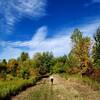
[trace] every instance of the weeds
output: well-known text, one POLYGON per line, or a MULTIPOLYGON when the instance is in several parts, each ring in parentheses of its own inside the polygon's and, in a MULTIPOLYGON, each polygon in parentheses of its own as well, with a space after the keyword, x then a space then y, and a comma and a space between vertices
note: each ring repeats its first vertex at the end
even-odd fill
POLYGON ((4 81, 0 81, 0 99, 2 99, 10 97, 11 95, 15 95, 19 92, 26 88, 27 87, 31 85, 34 85, 36 82, 35 78, 34 80, 30 79, 28 80, 20 79, 19 79, 17 80, 4 81))
POLYGON ((60 76, 66 78, 64 79, 69 79, 73 81, 74 81, 74 80, 86 85, 88 85, 94 90, 100 90, 100 83, 86 76, 83 77, 78 74, 74 74, 70 75, 65 73, 61 74, 60 75, 60 76))

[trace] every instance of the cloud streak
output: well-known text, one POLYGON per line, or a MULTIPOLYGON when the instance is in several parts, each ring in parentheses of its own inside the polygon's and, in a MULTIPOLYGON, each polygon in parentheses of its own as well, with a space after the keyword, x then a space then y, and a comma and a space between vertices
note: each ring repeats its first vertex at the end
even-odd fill
POLYGON ((78 28, 83 32, 85 36, 93 37, 93 33, 94 35, 97 29, 100 25, 100 19, 95 19, 97 20, 93 20, 93 21, 88 23, 87 21, 87 24, 83 25, 82 25, 78 28))
MULTIPOLYGON (((14 42, 10 41, 0 41, 1 44, 0 45, 3 49, 0 55, 1 60, 2 59, 4 58, 8 59, 13 58, 17 58, 20 54, 23 51, 28 52, 31 58, 36 52, 50 51, 50 52, 52 51, 55 57, 56 56, 61 56, 65 54, 68 54, 70 51, 72 47, 72 45, 70 37, 72 33, 73 29, 73 27, 69 29, 65 28, 64 28, 56 33, 56 35, 51 38, 46 38, 46 37, 48 33, 48 28, 45 26, 41 26, 43 27, 38 28, 34 34, 36 34, 28 41, 18 41, 14 42), (65 34, 62 34, 63 33, 65 34)), ((78 27, 83 33, 86 37, 87 36, 93 37, 93 35, 100 24, 99 19, 98 20, 92 21, 86 24, 78 26, 76 28, 78 27)))
POLYGON ((5 29, 7 29, 8 34, 10 30, 11 31, 12 30, 14 25, 16 22, 16 21, 20 21, 20 19, 24 16, 31 18, 37 18, 41 17, 45 15, 46 1, 47 0, 0 0, 0 17, 1 15, 0 20, 1 21, 0 26, 3 26, 1 27, 0 28, 0 32, 4 32, 5 29))
POLYGON ((50 51, 51 53, 51 51, 53 52, 55 56, 60 56, 64 54, 68 54, 70 52, 71 48, 71 42, 69 34, 68 36, 67 33, 64 35, 59 35, 59 32, 58 35, 59 36, 47 39, 46 38, 46 37, 48 30, 46 26, 43 26, 41 27, 36 31, 35 36, 33 36, 31 40, 22 42, 23 41, 19 41, 13 42, 9 41, 7 42, 3 41, 1 47, 2 45, 4 49, 3 51, 0 55, 0 58, 8 58, 6 59, 14 58, 18 57, 22 51, 28 52, 31 58, 33 54, 37 52, 50 51))

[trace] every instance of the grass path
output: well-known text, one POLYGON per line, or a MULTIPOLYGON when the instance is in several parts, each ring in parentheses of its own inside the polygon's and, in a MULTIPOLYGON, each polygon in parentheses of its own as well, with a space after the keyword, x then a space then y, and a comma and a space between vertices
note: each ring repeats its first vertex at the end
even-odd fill
POLYGON ((26 91, 22 92, 18 95, 14 97, 12 97, 12 100, 100 100, 100 91, 95 91, 90 87, 87 85, 81 84, 80 82, 78 83, 77 81, 73 81, 68 79, 69 80, 66 80, 62 78, 58 75, 54 75, 54 84, 52 85, 51 86, 49 78, 45 78, 41 80, 41 81, 37 83, 37 85, 27 89, 26 91))

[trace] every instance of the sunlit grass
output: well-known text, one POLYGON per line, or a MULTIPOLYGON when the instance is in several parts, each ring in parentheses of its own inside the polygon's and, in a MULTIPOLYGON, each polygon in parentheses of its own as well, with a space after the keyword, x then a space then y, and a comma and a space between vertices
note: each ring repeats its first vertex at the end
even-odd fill
POLYGON ((81 84, 88 85, 93 89, 96 90, 100 90, 100 83, 86 76, 83 76, 83 77, 79 74, 74 74, 70 75, 65 73, 59 75, 65 78, 65 79, 69 79, 73 81, 75 80, 76 81, 80 82, 81 84))
POLYGON ((27 80, 21 79, 16 80, 4 81, 0 81, 0 99, 10 97, 10 95, 16 95, 19 91, 23 90, 23 88, 27 87, 27 86, 35 84, 36 81, 35 81, 31 79, 27 80))

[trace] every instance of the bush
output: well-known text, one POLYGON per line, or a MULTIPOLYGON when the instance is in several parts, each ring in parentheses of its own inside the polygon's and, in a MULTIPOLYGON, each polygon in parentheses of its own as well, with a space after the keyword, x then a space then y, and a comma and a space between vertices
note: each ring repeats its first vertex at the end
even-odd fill
POLYGON ((29 77, 29 73, 27 68, 22 67, 20 71, 20 77, 24 79, 28 79, 29 77))
POLYGON ((56 73, 61 73, 65 72, 65 66, 61 63, 56 63, 53 67, 53 72, 56 73))
POLYGON ((94 71, 90 77, 100 83, 100 68, 96 68, 98 69, 94 69, 94 71))

